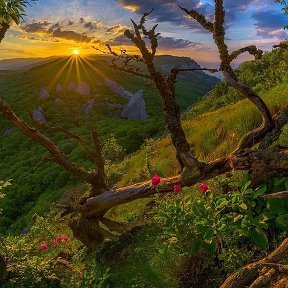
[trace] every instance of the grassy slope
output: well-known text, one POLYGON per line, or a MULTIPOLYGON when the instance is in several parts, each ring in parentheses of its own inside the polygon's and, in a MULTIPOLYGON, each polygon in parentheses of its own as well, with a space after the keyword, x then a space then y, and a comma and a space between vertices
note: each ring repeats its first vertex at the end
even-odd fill
MULTIPOLYGON (((96 127, 103 141, 113 135, 128 153, 137 150, 145 139, 153 136, 163 130, 163 126, 161 106, 161 101, 155 90, 151 85, 147 85, 147 80, 110 69, 105 63, 102 57, 93 57, 82 61, 75 61, 76 58, 61 58, 46 64, 42 64, 25 71, 0 71, 0 95, 11 105, 18 115, 29 121, 28 112, 40 106, 44 108, 46 117, 51 124, 63 126, 89 140, 90 131, 96 127), (92 87, 98 89, 90 97, 97 95, 97 99, 108 98, 113 102, 125 103, 122 98, 115 94, 102 83, 105 78, 113 79, 131 92, 135 92, 140 89, 144 89, 145 99, 150 117, 147 121, 138 121, 121 119, 117 117, 107 117, 105 107, 97 106, 91 116, 85 116, 80 107, 87 102, 88 98, 84 99, 75 94, 64 95, 65 105, 58 106, 54 104, 54 99, 58 97, 54 91, 57 83, 66 84, 72 81, 76 83, 84 80, 92 87), (41 87, 48 87, 52 99, 41 101, 38 96, 41 87)), ((0 227, 4 230, 12 224, 16 227, 22 227, 27 214, 39 213, 49 208, 52 202, 58 199, 64 191, 78 184, 67 173, 57 166, 44 160, 48 153, 41 147, 27 138, 17 131, 8 136, 3 133, 7 128, 11 127, 9 123, 0 117, 0 179, 13 179, 13 186, 7 190, 5 199, 1 202, 4 212, 0 219, 0 227), (24 216, 19 222, 15 222, 21 215, 24 216)), ((207 93, 211 86, 202 81, 195 82, 192 75, 188 75, 178 82, 178 100, 182 111, 186 110, 190 105, 207 93)), ((58 133, 54 138, 59 145, 70 157, 74 161, 87 168, 93 167, 91 162, 87 160, 82 150, 64 136, 58 133)), ((87 187, 83 187, 84 192, 87 187)))

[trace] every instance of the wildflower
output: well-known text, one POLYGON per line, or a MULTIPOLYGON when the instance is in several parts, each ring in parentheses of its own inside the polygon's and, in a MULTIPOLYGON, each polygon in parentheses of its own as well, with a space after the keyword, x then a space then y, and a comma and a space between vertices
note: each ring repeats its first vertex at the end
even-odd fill
POLYGON ((61 241, 63 242, 61 243, 65 243, 70 240, 69 239, 67 236, 63 236, 61 241))
POLYGON ((207 192, 209 188, 207 184, 205 183, 200 183, 199 187, 202 193, 206 193, 207 192))
POLYGON ((153 186, 157 186, 161 181, 161 177, 160 179, 159 175, 155 174, 152 178, 151 182, 153 186))
POLYGON ((41 243, 40 246, 41 251, 42 250, 46 250, 48 248, 48 244, 46 243, 41 243))
POLYGON ((58 242, 58 241, 62 241, 62 236, 59 236, 59 235, 55 237, 55 241, 58 242))
POLYGON ((175 185, 174 188, 174 192, 181 192, 182 191, 182 187, 179 185, 175 185))
POLYGON ((55 243, 53 244, 53 248, 57 249, 56 248, 59 246, 57 245, 59 244, 55 243))

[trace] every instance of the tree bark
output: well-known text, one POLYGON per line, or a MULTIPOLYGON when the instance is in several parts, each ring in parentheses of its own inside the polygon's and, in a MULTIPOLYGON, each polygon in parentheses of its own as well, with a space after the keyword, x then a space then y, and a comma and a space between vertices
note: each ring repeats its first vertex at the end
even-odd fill
POLYGON ((0 23, 0 43, 1 43, 5 36, 7 31, 9 30, 10 26, 10 24, 8 23, 0 23))

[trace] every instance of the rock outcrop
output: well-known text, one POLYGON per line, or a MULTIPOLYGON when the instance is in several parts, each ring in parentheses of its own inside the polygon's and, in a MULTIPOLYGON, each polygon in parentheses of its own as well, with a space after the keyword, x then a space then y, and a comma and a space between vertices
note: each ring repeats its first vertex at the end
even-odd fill
POLYGON ((131 98, 127 105, 124 109, 121 114, 122 117, 135 120, 145 120, 148 118, 148 114, 146 111, 146 107, 144 98, 143 94, 143 90, 138 90, 131 98))
POLYGON ((33 111, 32 114, 34 119, 40 122, 46 123, 46 120, 44 112, 42 108, 43 107, 39 107, 33 111))
POLYGON ((88 101, 84 108, 84 112, 86 115, 90 115, 95 104, 95 99, 92 99, 88 101))
POLYGON ((58 92, 58 94, 63 92, 63 88, 61 84, 59 83, 57 84, 55 90, 57 94, 58 92))
POLYGON ((83 81, 84 82, 82 82, 76 87, 75 92, 76 92, 83 96, 88 96, 90 93, 90 87, 87 83, 83 81))
POLYGON ((50 97, 50 95, 48 91, 45 87, 43 87, 40 89, 39 98, 42 99, 46 99, 50 97))
POLYGON ((120 85, 116 82, 112 80, 108 79, 105 79, 104 81, 104 85, 110 89, 113 92, 129 100, 134 96, 134 94, 126 90, 120 85))

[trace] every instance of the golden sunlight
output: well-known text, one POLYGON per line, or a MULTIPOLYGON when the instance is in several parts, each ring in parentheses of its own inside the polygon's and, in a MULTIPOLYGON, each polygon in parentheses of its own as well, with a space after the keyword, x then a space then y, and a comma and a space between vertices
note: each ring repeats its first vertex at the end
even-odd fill
POLYGON ((79 50, 78 49, 74 49, 73 52, 74 55, 79 55, 79 50))

